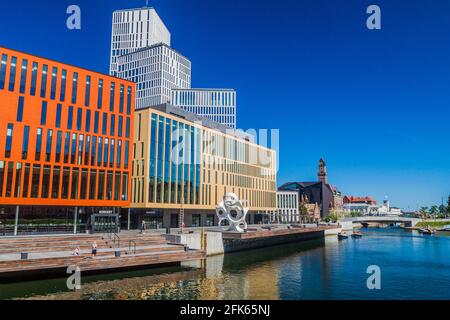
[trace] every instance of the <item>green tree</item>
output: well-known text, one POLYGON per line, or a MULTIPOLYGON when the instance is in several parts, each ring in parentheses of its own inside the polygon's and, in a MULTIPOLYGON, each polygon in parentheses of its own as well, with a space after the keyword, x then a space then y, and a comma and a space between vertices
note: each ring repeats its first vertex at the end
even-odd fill
POLYGON ((302 222, 306 222, 308 219, 309 218, 308 211, 305 205, 304 204, 300 204, 299 208, 299 212, 301 217, 302 222))
POLYGON ((437 205, 433 205, 430 209, 430 215, 435 218, 438 215, 439 211, 439 207, 437 205))
POLYGON ((428 209, 430 208, 426 207, 421 207, 419 213, 422 218, 423 219, 424 219, 428 218, 429 214, 428 209))
POLYGON ((449 194, 447 205, 447 214, 450 215, 450 196, 449 194))

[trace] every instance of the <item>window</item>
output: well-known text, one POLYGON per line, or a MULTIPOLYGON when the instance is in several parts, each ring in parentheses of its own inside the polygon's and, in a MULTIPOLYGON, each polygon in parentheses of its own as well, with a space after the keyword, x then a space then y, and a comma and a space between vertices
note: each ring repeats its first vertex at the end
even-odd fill
POLYGON ((100 169, 99 173, 98 184, 98 191, 97 198, 98 200, 102 200, 104 199, 104 195, 105 179, 105 171, 101 171, 100 169))
MULTIPOLYGON (((0 67, 0 89, 4 91, 6 73, 7 63, 7 56, 6 54, 2 54, 2 57, 0 67)), ((0 194, 1 196, 1 192, 0 194)))
POLYGON ((100 136, 98 139, 98 147, 97 151, 98 149, 97 156, 97 166, 101 166, 102 160, 102 154, 103 150, 102 139, 100 136))
POLYGON ((76 71, 73 75, 72 92, 72 104, 76 104, 77 100, 77 96, 78 82, 78 74, 76 71))
POLYGON ((91 170, 90 172, 89 191, 89 198, 90 200, 94 200, 96 199, 96 195, 97 177, 97 171, 95 170, 91 170))
POLYGON ((93 166, 95 166, 96 153, 97 143, 97 137, 93 136, 92 139, 91 157, 91 161, 90 165, 93 166))
POLYGON ((22 96, 20 96, 18 101, 17 116, 16 118, 17 122, 22 122, 23 118, 24 101, 24 97, 22 96))
POLYGON ((13 131, 13 123, 12 125, 11 123, 7 125, 7 131, 5 149, 5 157, 10 159, 12 147, 13 131))
POLYGON ((33 61, 32 68, 32 76, 31 80, 30 95, 35 96, 36 92, 37 72, 38 74, 38 63, 34 62, 33 61))
POLYGON ((24 174, 24 178, 22 192, 22 197, 26 198, 27 197, 28 197, 29 184, 29 180, 31 169, 31 165, 29 164, 25 164, 24 174))
POLYGON ((28 126, 24 126, 24 130, 22 144, 22 159, 25 160, 27 159, 28 153, 29 137, 30 127, 28 126))
POLYGON ((59 196, 59 191, 61 172, 61 167, 59 166, 54 166, 53 170, 52 189, 51 196, 53 199, 57 199, 59 196))
POLYGON ((61 104, 57 104, 56 115, 55 127, 58 128, 62 127, 61 126, 61 120, 62 106, 61 104))
POLYGON ((85 127, 85 131, 89 133, 90 132, 91 118, 91 111, 89 110, 86 111, 85 127))
POLYGON ((95 112, 94 121, 94 133, 98 134, 99 122, 99 112, 97 111, 95 112))
POLYGON ((53 132, 52 130, 48 130, 47 134, 46 147, 46 152, 45 161, 49 162, 51 157, 52 140, 52 136, 53 132))
POLYGON ((116 164, 117 162, 117 168, 120 168, 121 164, 122 150, 122 140, 118 140, 118 146, 117 155, 117 159, 116 164))
POLYGON ((80 195, 80 199, 85 201, 87 193, 88 189, 88 170, 86 169, 82 169, 81 174, 81 182, 80 195))
POLYGON ((52 74, 51 89, 51 93, 50 97, 53 101, 56 97, 56 91, 57 77, 57 73, 58 71, 56 67, 53 67, 52 70, 52 74))
POLYGON ((40 161, 41 150, 42 144, 42 128, 38 128, 37 130, 36 141, 35 158, 35 161, 40 161))
POLYGON ((90 155, 90 144, 91 138, 90 136, 86 136, 85 149, 84 165, 89 165, 90 155))
POLYGON ((127 118, 126 121, 126 138, 130 138, 130 118, 127 118))
POLYGON ((67 132, 65 135, 64 153, 64 163, 68 163, 69 158, 70 142, 70 133, 67 132))
POLYGON ((73 168, 72 171, 72 178, 71 195, 71 199, 78 199, 78 193, 79 169, 77 168, 73 168))
POLYGON ((115 95, 115 83, 113 82, 111 83, 110 92, 110 111, 114 111, 115 95))
POLYGON ((113 114, 111 114, 110 132, 110 135, 113 136, 114 136, 115 132, 115 115, 113 114))
POLYGON ((121 137, 122 137, 123 133, 123 116, 119 116, 118 127, 118 136, 121 137))
POLYGON ((77 149, 76 150, 77 142, 77 134, 73 133, 75 134, 72 134, 71 154, 71 163, 74 164, 75 162, 76 157, 76 153, 77 149))
POLYGON ((70 178, 70 168, 68 167, 64 167, 63 170, 62 182, 61 189, 62 189, 61 194, 61 198, 64 199, 68 199, 69 186, 70 178))
POLYGON ((62 71, 61 82, 61 88, 60 97, 60 101, 64 102, 65 100, 66 92, 67 70, 63 69, 62 71))
POLYGON ((73 106, 69 106, 68 111, 68 119, 67 128, 70 130, 72 130, 73 118, 73 106))
POLYGON ((14 191, 14 197, 20 197, 21 192, 20 191, 21 185, 22 167, 22 163, 17 163, 16 166, 16 177, 14 191))
POLYGON ((10 72, 9 87, 9 91, 14 91, 15 85, 16 69, 17 63, 17 59, 16 57, 12 57, 10 65, 10 72))
POLYGON ((77 130, 81 131, 82 121, 82 116, 83 112, 82 108, 78 108, 77 113, 77 124, 76 126, 77 130))
POLYGON ((41 197, 43 198, 47 198, 49 197, 50 185, 51 170, 51 166, 47 165, 44 165, 43 168, 43 174, 41 190, 41 197))
POLYGON ((6 197, 11 197, 12 182, 14 171, 14 164, 13 162, 9 162, 8 164, 7 173, 6 185, 5 194, 6 197))
POLYGON ((33 165, 32 178, 31 193, 31 197, 34 198, 38 198, 39 188, 40 183, 39 185, 41 166, 39 165, 33 165))
POLYGON ((40 124, 44 126, 45 124, 46 126, 47 109, 47 102, 45 101, 42 102, 41 111, 41 117, 40 124))
POLYGON ((61 157, 62 139, 62 131, 58 131, 57 134, 56 149, 55 160, 56 162, 60 162, 61 157))
POLYGON ((98 88, 98 95, 97 108, 100 109, 102 108, 103 96, 103 80, 101 79, 99 79, 98 88))
POLYGON ((26 85, 27 72, 28 64, 28 60, 24 59, 22 61, 22 66, 20 84, 20 93, 23 94, 25 93, 26 85))
POLYGON ((130 115, 131 113, 132 96, 132 87, 129 86, 128 88, 127 99, 127 115, 130 115))
POLYGON ((113 139, 111 139, 110 152, 109 163, 110 161, 110 167, 113 167, 114 163, 115 151, 115 140, 113 139))
POLYGON ((110 139, 106 138, 104 140, 104 150, 103 157, 104 155, 103 166, 105 166, 105 168, 108 164, 109 146, 109 140, 110 139))
POLYGON ((129 141, 125 141, 125 149, 124 156, 125 154, 124 159, 125 169, 128 169, 128 165, 129 153, 129 141))
POLYGON ((48 65, 43 65, 42 73, 41 78, 41 92, 40 94, 41 98, 45 98, 46 96, 47 81, 48 65))
POLYGON ((102 131, 102 134, 105 135, 106 135, 107 129, 107 113, 103 113, 102 131))
POLYGON ((119 112, 122 113, 123 113, 124 107, 124 89, 125 91, 124 85, 120 85, 120 91, 119 112))
POLYGON ((86 76, 86 80, 85 97, 85 106, 89 106, 90 104, 90 100, 91 82, 91 76, 86 76))

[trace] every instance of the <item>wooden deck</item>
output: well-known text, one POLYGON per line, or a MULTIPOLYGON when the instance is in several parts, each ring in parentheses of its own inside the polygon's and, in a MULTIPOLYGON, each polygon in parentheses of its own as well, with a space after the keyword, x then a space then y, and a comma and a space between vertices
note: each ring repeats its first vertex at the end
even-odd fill
POLYGON ((107 237, 99 235, 86 235, 8 238, 0 238, 0 281, 6 282, 13 281, 26 277, 37 278, 66 275, 67 266, 78 266, 82 272, 93 273, 123 270, 170 264, 176 264, 186 261, 203 259, 205 255, 204 251, 194 250, 185 250, 184 246, 169 243, 164 237, 158 234, 126 234, 120 235, 120 242, 114 242, 107 237), (91 258, 91 246, 96 241, 98 248, 96 257, 91 258), (21 252, 28 253, 28 260, 21 260, 21 252), (80 256, 74 256, 73 253, 76 247, 80 248, 80 256), (120 257, 116 257, 116 251, 120 251, 120 257))

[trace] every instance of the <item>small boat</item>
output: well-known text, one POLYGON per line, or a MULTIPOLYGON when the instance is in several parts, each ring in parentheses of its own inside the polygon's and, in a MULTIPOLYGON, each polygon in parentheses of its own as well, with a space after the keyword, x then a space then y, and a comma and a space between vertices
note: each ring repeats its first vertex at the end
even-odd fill
POLYGON ((356 239, 358 238, 362 238, 363 234, 362 236, 362 233, 358 232, 354 232, 352 235, 352 238, 356 239))
POLYGON ((338 238, 339 240, 343 240, 348 239, 348 235, 344 232, 342 232, 338 234, 338 238))
POLYGON ((421 233, 425 235, 432 235, 436 233, 437 232, 433 229, 423 229, 421 233))

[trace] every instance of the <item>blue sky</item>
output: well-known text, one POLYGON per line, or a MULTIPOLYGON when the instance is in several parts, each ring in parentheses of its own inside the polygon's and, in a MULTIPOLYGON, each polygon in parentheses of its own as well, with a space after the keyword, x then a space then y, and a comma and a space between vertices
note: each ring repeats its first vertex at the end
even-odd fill
MULTIPOLYGON (((172 33, 172 46, 193 61, 193 87, 232 87, 238 91, 238 126, 243 129, 254 128, 280 129, 280 169, 277 182, 316 180, 318 158, 323 157, 327 160, 330 181, 348 195, 371 195, 382 201, 387 195, 393 204, 407 209, 438 203, 450 193, 450 18, 450 1, 320 0, 150 0, 172 33), (372 4, 380 5, 382 12, 382 30, 370 31, 366 28, 366 8, 372 4)), ((2 1, 2 18, 0 22, 0 45, 108 73, 112 10, 144 6, 146 0, 48 0, 24 1, 2 1), (78 4, 82 11, 82 31, 69 31, 65 26, 67 5, 78 4)))

